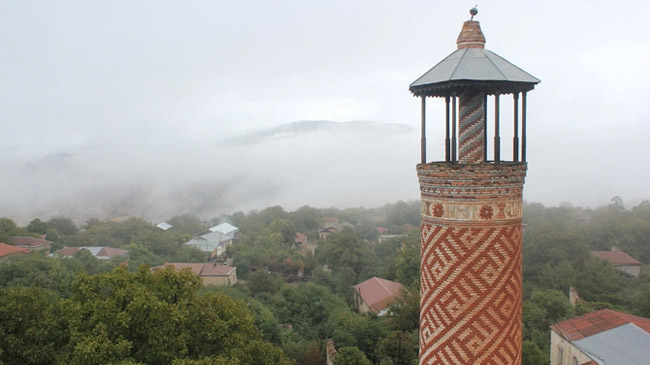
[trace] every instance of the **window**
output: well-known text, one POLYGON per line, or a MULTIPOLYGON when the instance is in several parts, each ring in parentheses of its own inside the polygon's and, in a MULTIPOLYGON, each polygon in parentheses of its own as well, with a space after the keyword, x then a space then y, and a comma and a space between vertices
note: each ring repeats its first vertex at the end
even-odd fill
POLYGON ((558 347, 558 360, 557 364, 560 365, 564 364, 563 363, 563 349, 562 347, 558 347))
POLYGON ((578 359, 574 356, 572 359, 572 365, 579 365, 578 363, 578 359))

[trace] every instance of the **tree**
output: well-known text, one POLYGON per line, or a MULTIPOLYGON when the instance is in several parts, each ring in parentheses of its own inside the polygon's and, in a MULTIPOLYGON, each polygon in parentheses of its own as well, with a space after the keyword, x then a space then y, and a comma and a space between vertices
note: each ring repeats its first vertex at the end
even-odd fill
POLYGON ((544 352, 536 345, 532 342, 528 341, 523 341, 522 348, 522 365, 545 365, 549 363, 548 359, 544 352))
POLYGON ((354 347, 344 347, 339 349, 336 355, 333 360, 333 365, 371 365, 371 363, 368 359, 358 348, 354 347))
POLYGON ((331 338, 337 346, 346 347, 357 347, 370 358, 374 360, 376 356, 377 343, 389 333, 388 329, 383 321, 375 315, 361 315, 352 311, 348 308, 339 308, 331 313, 324 327, 325 337, 331 338))
POLYGON ((262 269, 248 275, 248 281, 246 284, 250 291, 251 295, 255 296, 259 293, 267 293, 274 294, 278 289, 280 285, 277 281, 272 275, 262 269))
POLYGON ((394 331, 400 331, 405 332, 417 330, 419 327, 420 305, 420 297, 419 286, 403 287, 388 308, 389 316, 387 316, 387 321, 390 328, 394 331))
POLYGON ((354 281, 358 280, 361 273, 373 267, 372 255, 368 246, 354 231, 346 229, 341 232, 331 234, 328 238, 316 251, 316 257, 319 262, 326 264, 331 268, 338 270, 345 268, 351 269, 355 274, 354 281))
POLYGON ((407 332, 399 331, 394 331, 379 342, 377 352, 383 363, 406 364, 411 364, 418 358, 419 342, 419 335, 418 331, 407 332))
POLYGON ((396 257, 394 267, 395 265, 395 280, 407 286, 419 285, 420 273, 420 234, 419 230, 410 230, 402 242, 402 248, 396 257))
POLYGON ((277 233, 281 235, 283 243, 289 245, 293 244, 296 236, 296 232, 295 228, 291 222, 285 219, 281 218, 276 218, 268 225, 269 232, 270 234, 277 233))
POLYGON ((222 355, 230 357, 237 351, 247 347, 250 341, 260 339, 260 333, 254 325, 254 315, 244 306, 222 293, 210 293, 205 296, 197 299, 193 302, 190 308, 188 322, 189 341, 188 345, 189 353, 194 356, 203 357, 218 355, 222 355))
POLYGON ((185 215, 176 216, 166 221, 173 226, 173 232, 182 234, 186 234, 192 236, 199 234, 207 228, 206 224, 197 216, 192 214, 183 214, 185 215))
POLYGON ((52 292, 34 287, 27 288, 21 287, 4 290, 0 287, 0 341, 2 349, 0 353, 0 363, 9 364, 37 364, 54 363, 57 352, 67 341, 68 333, 63 322, 66 314, 62 304, 52 292))
POLYGON ((64 235, 70 236, 74 235, 78 233, 78 228, 74 222, 71 219, 63 217, 54 217, 47 221, 47 227, 56 229, 59 234, 64 235))
POLYGON ((22 234, 22 231, 12 219, 8 218, 0 218, 0 242, 5 243, 9 243, 11 236, 18 236, 22 234))
POLYGON ((46 234, 47 232, 48 227, 46 223, 41 221, 40 219, 36 218, 29 223, 27 227, 27 231, 30 233, 42 234, 46 234))

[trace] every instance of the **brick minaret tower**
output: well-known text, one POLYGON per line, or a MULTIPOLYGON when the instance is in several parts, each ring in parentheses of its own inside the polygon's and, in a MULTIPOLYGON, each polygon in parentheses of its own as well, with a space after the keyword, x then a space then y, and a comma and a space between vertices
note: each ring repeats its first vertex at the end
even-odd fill
POLYGON ((478 11, 472 8, 472 19, 464 23, 457 41, 458 49, 410 85, 410 91, 422 101, 421 163, 417 165, 421 196, 421 292, 420 315, 420 364, 520 364, 522 331, 522 281, 521 268, 522 246, 522 193, 526 168, 526 94, 540 81, 484 47, 485 40, 478 21, 472 20, 478 11), (445 160, 440 162, 426 162, 426 97, 445 99, 445 160), (514 122, 511 161, 502 161, 500 131, 500 94, 513 96, 514 122), (493 152, 488 154, 488 104, 494 103, 493 152))

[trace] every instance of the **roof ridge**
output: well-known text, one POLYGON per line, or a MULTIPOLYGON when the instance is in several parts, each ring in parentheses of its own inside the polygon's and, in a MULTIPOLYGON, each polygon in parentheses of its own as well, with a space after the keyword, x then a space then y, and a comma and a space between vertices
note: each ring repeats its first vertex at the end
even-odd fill
POLYGON ((456 64, 453 71, 452 71, 450 75, 450 79, 452 79, 460 64, 463 60, 463 57, 469 48, 464 48, 458 62, 456 64))
POLYGON ((387 279, 382 279, 375 276, 376 277, 372 277, 374 278, 378 281, 381 286, 390 294, 392 295, 393 293, 386 287, 382 281, 382 280, 386 280, 387 279))
POLYGON ((508 78, 500 69, 493 61, 489 56, 489 54, 485 52, 484 53, 485 56, 488 60, 501 75, 503 76, 505 80, 508 80, 508 78))

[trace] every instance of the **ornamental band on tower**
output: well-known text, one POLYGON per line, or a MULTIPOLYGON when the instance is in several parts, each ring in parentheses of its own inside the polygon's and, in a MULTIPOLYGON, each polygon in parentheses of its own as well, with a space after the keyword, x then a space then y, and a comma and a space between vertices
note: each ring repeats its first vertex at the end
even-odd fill
POLYGON ((472 8, 472 19, 464 23, 457 41, 457 49, 410 85, 410 91, 422 101, 421 163, 416 166, 421 194, 421 281, 420 324, 420 364, 521 364, 522 342, 522 273, 521 269, 522 247, 522 194, 526 168, 526 94, 541 81, 484 47, 485 40, 478 21, 472 20, 477 11, 472 8), (445 99, 445 160, 440 162, 426 162, 426 97, 445 99), (501 159, 500 114, 500 95, 513 95, 513 119, 512 160, 505 161, 501 159), (494 105, 492 152, 488 150, 488 103, 494 105))

